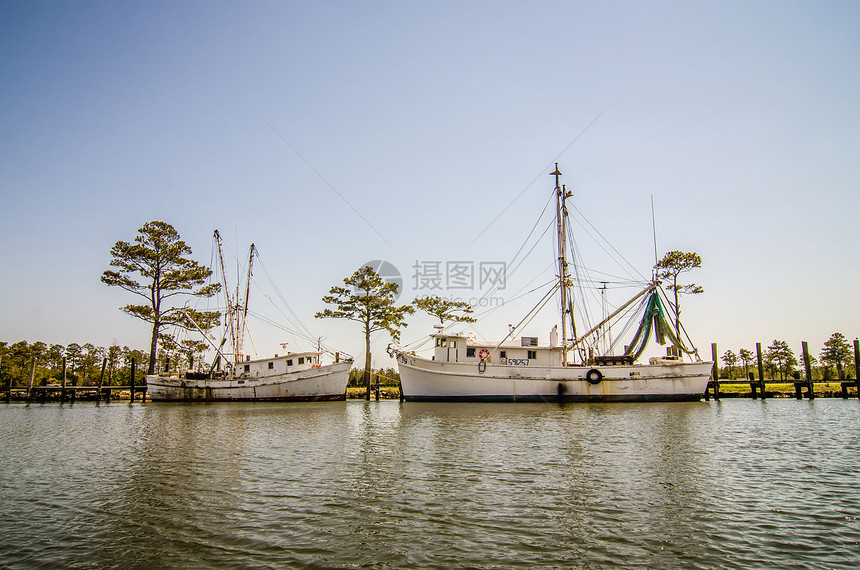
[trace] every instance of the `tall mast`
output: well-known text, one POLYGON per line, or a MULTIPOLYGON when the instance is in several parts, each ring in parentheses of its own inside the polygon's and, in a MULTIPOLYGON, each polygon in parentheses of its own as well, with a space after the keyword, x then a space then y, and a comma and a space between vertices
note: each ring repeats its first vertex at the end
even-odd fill
POLYGON ((246 286, 244 294, 244 304, 239 306, 238 295, 236 305, 237 319, 236 352, 240 360, 243 356, 242 352, 243 348, 250 293, 250 284, 252 276, 252 271, 254 255, 256 250, 255 245, 251 243, 248 264, 248 269, 246 279, 246 286))
POLYGON ((241 358, 238 352, 242 349, 236 347, 237 331, 237 319, 236 310, 238 303, 238 291, 235 303, 231 297, 229 283, 227 277, 222 248, 222 240, 219 231, 215 228, 214 235, 217 245, 223 284, 226 300, 227 322, 233 344, 233 358, 234 362, 239 362, 241 358))
POLYGON ((569 307, 569 293, 568 289, 569 277, 567 270, 566 249, 566 228, 567 210, 565 200, 569 195, 565 187, 560 184, 561 173, 558 167, 558 163, 555 163, 555 171, 549 174, 555 176, 555 187, 557 202, 558 265, 559 286, 561 307, 562 341, 562 354, 561 358, 563 367, 567 365, 568 342, 567 321, 567 316, 570 312, 569 307))

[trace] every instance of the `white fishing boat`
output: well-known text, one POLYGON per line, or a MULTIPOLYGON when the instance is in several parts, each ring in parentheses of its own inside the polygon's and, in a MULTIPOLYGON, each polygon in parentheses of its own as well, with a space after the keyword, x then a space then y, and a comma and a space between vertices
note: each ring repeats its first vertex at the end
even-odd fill
POLYGON ((265 359, 245 360, 222 372, 199 372, 189 371, 182 374, 159 374, 146 376, 148 394, 153 401, 298 401, 345 400, 348 375, 352 361, 343 361, 326 364, 320 362, 321 352, 301 352, 265 359))
POLYGON ((713 363, 701 360, 696 350, 686 346, 665 319, 659 281, 654 278, 634 297, 585 334, 568 336, 568 325, 575 332, 570 292, 571 281, 566 254, 567 210, 566 200, 571 194, 559 183, 561 174, 556 163, 555 175, 556 217, 558 232, 558 279, 554 286, 532 311, 538 311, 558 292, 561 306, 561 338, 556 325, 550 332, 548 345, 540 345, 536 337, 523 337, 517 342, 512 339, 516 327, 500 342, 479 342, 474 334, 448 333, 440 324, 431 336, 435 346, 431 359, 402 348, 390 347, 388 353, 398 361, 403 398, 408 401, 563 401, 598 402, 635 401, 696 401, 702 398, 707 387, 713 363), (620 355, 595 355, 594 346, 586 347, 585 343, 599 331, 605 331, 612 320, 636 302, 640 302, 644 313, 634 338, 620 355), (661 341, 671 341, 666 356, 651 357, 647 363, 637 363, 652 333, 661 341), (580 362, 570 362, 571 351, 580 362))
MULTIPOLYGON (((224 338, 217 346, 204 331, 200 331, 218 355, 209 370, 190 370, 180 373, 162 373, 146 376, 147 390, 153 401, 211 402, 216 401, 300 401, 345 400, 349 372, 353 360, 347 356, 341 360, 341 353, 331 353, 331 362, 324 362, 326 354, 323 350, 292 352, 267 358, 254 358, 243 353, 253 260, 256 250, 252 243, 248 263, 247 282, 243 302, 239 302, 238 287, 232 298, 228 288, 220 237, 216 229, 215 238, 217 242, 224 289, 227 299, 227 315, 224 338), (222 352, 228 336, 233 346, 232 354, 222 352)), ((196 325, 189 315, 190 322, 196 325)))

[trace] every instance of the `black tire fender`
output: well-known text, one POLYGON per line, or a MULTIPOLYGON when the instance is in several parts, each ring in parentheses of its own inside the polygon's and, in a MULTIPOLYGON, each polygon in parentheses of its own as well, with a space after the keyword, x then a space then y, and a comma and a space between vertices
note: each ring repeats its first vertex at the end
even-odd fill
POLYGON ((603 378, 603 374, 598 370, 593 368, 588 371, 586 375, 586 380, 591 384, 595 385, 600 383, 603 378))

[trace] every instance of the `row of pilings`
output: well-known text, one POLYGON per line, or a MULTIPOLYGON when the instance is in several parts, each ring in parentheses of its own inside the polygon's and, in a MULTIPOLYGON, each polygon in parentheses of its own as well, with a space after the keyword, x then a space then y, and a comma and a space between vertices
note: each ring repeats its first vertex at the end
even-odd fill
MULTIPOLYGON (((748 378, 741 381, 720 381, 719 376, 719 364, 717 344, 712 342, 711 346, 713 362, 712 376, 707 386, 704 396, 707 401, 713 397, 716 401, 721 399, 720 386, 721 382, 725 384, 736 384, 749 381, 750 395, 753 399, 768 397, 767 384, 783 384, 787 382, 776 380, 765 380, 761 343, 756 343, 756 360, 758 375, 757 380, 754 372, 748 372, 748 378)), ((813 380, 807 341, 802 341, 802 356, 805 378, 792 380, 794 387, 794 394, 797 399, 803 399, 804 396, 811 400, 815 398, 815 383, 830 383, 826 380, 813 380)), ((860 400, 860 340, 855 339, 853 343, 854 352, 855 374, 853 381, 839 378, 842 398, 847 399, 851 388, 856 391, 856 395, 860 400)))

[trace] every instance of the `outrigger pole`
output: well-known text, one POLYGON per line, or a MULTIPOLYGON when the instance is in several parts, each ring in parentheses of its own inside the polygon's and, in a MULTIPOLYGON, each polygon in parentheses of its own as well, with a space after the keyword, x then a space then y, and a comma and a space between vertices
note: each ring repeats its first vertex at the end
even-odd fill
POLYGON ((610 321, 636 301, 646 294, 656 289, 656 284, 652 281, 648 286, 611 314, 580 337, 579 340, 574 340, 572 347, 578 345, 592 334, 598 330, 604 325, 610 321))

